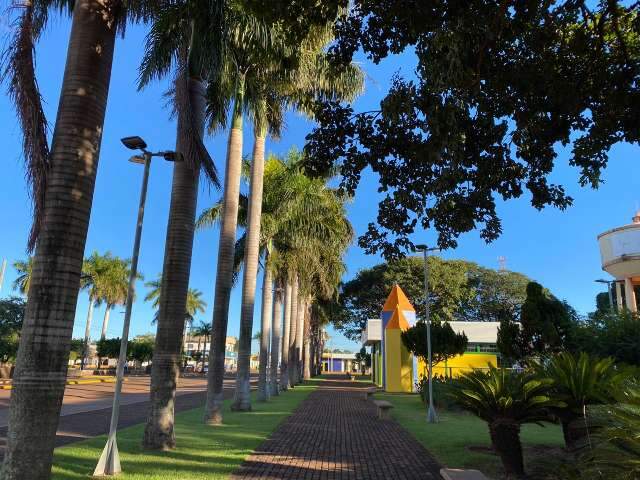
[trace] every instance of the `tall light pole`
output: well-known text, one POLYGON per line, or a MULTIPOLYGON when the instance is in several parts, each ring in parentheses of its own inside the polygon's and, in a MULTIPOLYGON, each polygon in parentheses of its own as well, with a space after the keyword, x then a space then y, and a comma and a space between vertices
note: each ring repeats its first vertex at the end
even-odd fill
POLYGON ((115 475, 121 472, 121 468, 116 438, 119 413, 119 406, 127 354, 127 348, 135 281, 137 276, 137 270, 147 189, 151 160, 155 156, 160 156, 169 161, 177 161, 181 159, 178 153, 171 151, 165 151, 152 153, 148 151, 146 142, 138 136, 121 138, 121 142, 128 148, 132 150, 138 150, 142 151, 142 156, 136 155, 130 158, 130 162, 144 164, 144 170, 135 234, 128 288, 124 321, 116 373, 116 380, 108 439, 92 476, 106 476, 115 475))
POLYGON ((7 261, 6 259, 3 259, 2 263, 0 267, 0 292, 2 289, 3 283, 6 269, 7 261))
POLYGON ((598 279, 594 282, 606 284, 607 286, 609 298, 610 306, 610 308, 613 312, 615 309, 614 305, 613 290, 613 284, 614 286, 616 282, 617 281, 613 280, 598 279))
POLYGON ((428 253, 431 251, 437 251, 437 248, 429 248, 425 245, 419 244, 415 246, 415 251, 419 251, 423 252, 424 264, 424 284, 425 306, 425 320, 427 328, 428 369, 428 402, 427 421, 430 423, 438 423, 438 418, 433 401, 432 374, 432 352, 431 337, 430 306, 428 284, 429 271, 428 268, 428 253))

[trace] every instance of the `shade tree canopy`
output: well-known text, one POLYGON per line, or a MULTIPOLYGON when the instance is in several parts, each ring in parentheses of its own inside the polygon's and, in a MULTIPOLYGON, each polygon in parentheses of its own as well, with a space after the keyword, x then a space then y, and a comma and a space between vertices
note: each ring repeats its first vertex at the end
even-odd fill
POLYGON ((358 241, 365 251, 395 258, 412 247, 411 235, 419 229, 436 229, 439 248, 454 248, 460 234, 476 229, 487 242, 499 237, 503 226, 496 210, 497 203, 526 195, 535 209, 553 206, 565 210, 573 201, 563 186, 550 180, 561 147, 568 151, 569 164, 578 168, 580 185, 599 186, 610 148, 618 142, 638 143, 640 56, 638 3, 617 1, 595 2, 565 0, 556 2, 413 1, 381 2, 357 0, 336 28, 337 40, 330 53, 338 64, 348 63, 359 50, 375 63, 396 54, 411 50, 416 57, 415 79, 396 75, 385 98, 372 111, 358 112, 353 106, 326 101, 317 106, 318 127, 307 137, 308 169, 317 175, 339 166, 344 190, 354 194, 364 171, 370 169, 379 179, 380 200, 377 217, 358 241))
MULTIPOLYGON (((516 272, 492 270, 467 261, 457 260, 445 260, 432 255, 429 260, 430 311, 433 320, 448 321, 458 320, 467 321, 499 321, 504 318, 519 320, 520 307, 526 299, 526 286, 531 280, 524 275, 516 272)), ((331 306, 331 318, 335 327, 352 340, 357 340, 369 318, 378 318, 384 301, 395 284, 399 284, 413 305, 419 318, 424 315, 424 262, 422 257, 407 257, 376 265, 359 271, 353 279, 341 285, 339 301, 331 306)))

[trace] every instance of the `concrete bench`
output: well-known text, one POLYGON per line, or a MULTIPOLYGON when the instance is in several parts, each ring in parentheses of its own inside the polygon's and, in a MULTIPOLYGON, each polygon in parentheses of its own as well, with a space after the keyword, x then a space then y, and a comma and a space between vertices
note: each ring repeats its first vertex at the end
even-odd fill
POLYGON ((488 480, 488 478, 478 470, 473 470, 451 469, 443 468, 439 471, 441 475, 444 480, 488 480))
POLYGON ((370 400, 372 395, 376 393, 378 390, 378 389, 374 387, 372 387, 364 389, 364 400, 366 401, 370 400))
POLYGON ((375 400, 372 402, 376 405, 377 409, 378 418, 382 420, 389 419, 389 411, 394 407, 390 402, 382 400, 375 400))

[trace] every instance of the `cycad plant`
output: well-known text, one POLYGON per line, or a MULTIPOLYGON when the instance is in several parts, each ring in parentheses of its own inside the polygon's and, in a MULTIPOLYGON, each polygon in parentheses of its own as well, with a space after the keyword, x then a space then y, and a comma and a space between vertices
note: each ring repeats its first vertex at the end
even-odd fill
POLYGON ((528 372, 516 373, 490 365, 488 372, 477 370, 461 375, 458 379, 459 388, 454 389, 451 393, 460 407, 478 416, 488 424, 492 446, 500 457, 507 476, 524 477, 524 467, 522 447, 520 439, 520 429, 522 424, 537 423, 550 420, 550 409, 563 407, 565 403, 550 396, 552 380, 540 377, 528 372))
POLYGON ((591 469, 607 476, 603 478, 613 478, 621 480, 635 480, 640 478, 640 384, 627 384, 617 396, 617 402, 602 408, 602 412, 606 419, 605 426, 597 436, 605 442, 599 445, 595 452, 592 464, 595 468, 591 469))
POLYGON ((583 352, 576 354, 563 352, 549 358, 542 362, 535 365, 535 370, 540 377, 553 380, 552 391, 553 396, 563 402, 565 406, 553 410, 561 422, 565 443, 568 450, 572 451, 584 446, 588 441, 588 437, 591 424, 589 417, 588 406, 611 403, 630 374, 629 369, 614 365, 613 358, 599 358, 583 352))

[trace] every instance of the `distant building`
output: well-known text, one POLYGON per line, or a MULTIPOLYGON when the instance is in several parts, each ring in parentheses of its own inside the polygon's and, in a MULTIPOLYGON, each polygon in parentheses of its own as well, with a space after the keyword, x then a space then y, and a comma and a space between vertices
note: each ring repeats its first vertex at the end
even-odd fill
MULTIPOLYGON (((455 356, 444 363, 434 364, 434 375, 438 375, 454 377, 473 368, 487 368, 489 363, 497 366, 498 362, 497 341, 497 333, 500 322, 475 322, 453 321, 448 323, 456 333, 465 333, 468 340, 467 350, 463 355, 455 356)), ((362 334, 362 341, 363 345, 371 348, 372 356, 372 373, 374 382, 382 386, 383 359, 381 346, 382 332, 382 323, 380 319, 368 319, 366 327, 362 334)), ((420 376, 425 375, 426 371, 423 361, 419 361, 418 371, 420 376)))
POLYGON ((357 372, 357 365, 355 361, 355 353, 342 353, 324 352, 322 355, 322 371, 328 373, 340 373, 357 372))
MULTIPOLYGON (((206 357, 211 349, 211 343, 210 338, 207 338, 206 344, 204 336, 186 335, 184 341, 184 350, 186 355, 193 357, 195 353, 199 352, 201 353, 201 357, 197 363, 200 364, 207 361, 206 357)), ((227 336, 225 343, 225 370, 237 370, 237 347, 238 341, 237 337, 227 336)), ((190 362, 195 364, 197 362, 190 362)))

